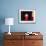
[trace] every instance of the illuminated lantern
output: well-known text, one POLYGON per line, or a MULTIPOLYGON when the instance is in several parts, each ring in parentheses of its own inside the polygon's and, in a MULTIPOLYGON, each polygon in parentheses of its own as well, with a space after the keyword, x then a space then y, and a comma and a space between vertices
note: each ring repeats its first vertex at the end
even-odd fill
POLYGON ((25 21, 29 21, 28 20, 29 15, 27 14, 25 14, 25 21))

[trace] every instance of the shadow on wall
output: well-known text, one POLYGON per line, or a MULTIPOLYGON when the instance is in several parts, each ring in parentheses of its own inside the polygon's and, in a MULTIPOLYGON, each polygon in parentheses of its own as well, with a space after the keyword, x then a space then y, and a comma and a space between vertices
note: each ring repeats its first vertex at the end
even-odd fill
POLYGON ((4 16, 0 16, 0 34, 2 32, 1 28, 3 24, 4 26, 5 23, 5 17, 4 16))
POLYGON ((3 46, 3 35, 4 33, 2 31, 2 26, 5 22, 5 17, 4 16, 0 16, 0 46, 3 46))

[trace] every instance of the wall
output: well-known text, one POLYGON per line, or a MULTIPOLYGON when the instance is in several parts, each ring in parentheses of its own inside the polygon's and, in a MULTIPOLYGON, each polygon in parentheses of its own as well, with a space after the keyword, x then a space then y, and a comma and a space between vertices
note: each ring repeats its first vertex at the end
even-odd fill
MULTIPOLYGON (((16 0, 1 0, 1 11, 0 18, 3 17, 1 18, 6 17, 4 18, 9 17, 13 17, 15 20, 14 26, 11 27, 11 31, 39 31, 43 32, 46 31, 45 26, 46 28, 46 20, 45 22, 46 18, 46 9, 45 11, 46 7, 46 1, 44 0, 45 1, 37 0, 39 1, 35 0, 36 1, 32 0, 18 0, 20 1, 16 0), (35 9, 36 11, 36 24, 20 24, 18 23, 18 19, 19 13, 18 15, 19 9, 35 9)), ((5 25, 2 25, 1 28, 2 32, 9 31, 7 29, 9 28, 5 25)))
MULTIPOLYGON (((0 0, 0 19, 2 20, 3 19, 3 21, 4 21, 5 18, 8 17, 13 17, 15 20, 14 26, 11 27, 11 31, 14 32, 20 32, 18 31, 22 32, 26 32, 29 31, 29 32, 33 31, 31 32, 35 31, 39 31, 43 33, 43 35, 46 35, 46 0, 0 0), (19 13, 18 15, 19 9, 35 9, 36 11, 36 24, 20 24, 18 23, 18 19, 19 13)), ((0 28, 0 32, 6 32, 7 31, 8 33, 8 26, 7 26, 3 23, 5 22, 2 23, 1 21, 1 23, 0 26, 1 24, 0 28)), ((46 40, 46 39, 45 38, 45 40, 46 40)), ((46 45, 46 42, 45 43, 46 45)))

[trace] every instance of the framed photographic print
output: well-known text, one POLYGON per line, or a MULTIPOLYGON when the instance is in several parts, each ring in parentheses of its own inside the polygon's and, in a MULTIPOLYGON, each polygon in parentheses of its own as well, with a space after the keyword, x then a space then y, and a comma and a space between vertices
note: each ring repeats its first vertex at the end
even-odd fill
POLYGON ((19 13, 19 23, 35 23, 35 10, 21 10, 20 8, 19 13))

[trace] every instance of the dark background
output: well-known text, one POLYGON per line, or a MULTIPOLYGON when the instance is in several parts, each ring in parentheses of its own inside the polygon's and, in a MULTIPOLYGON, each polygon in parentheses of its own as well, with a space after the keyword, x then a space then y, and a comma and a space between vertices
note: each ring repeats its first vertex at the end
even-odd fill
POLYGON ((25 14, 26 14, 30 15, 28 17, 28 21, 33 21, 32 13, 34 12, 31 11, 21 11, 21 20, 24 21, 25 21, 25 14))

